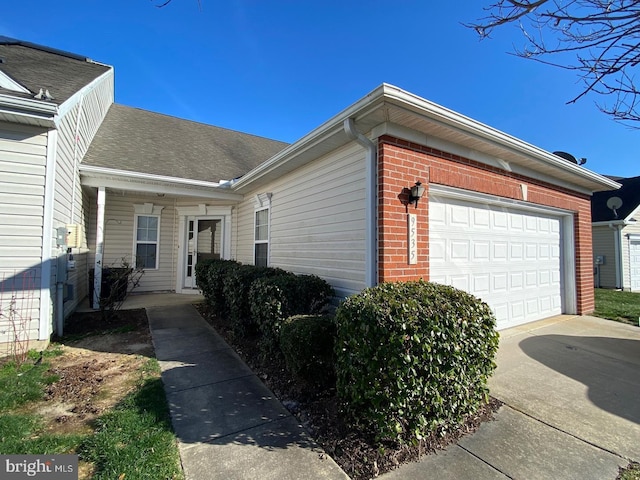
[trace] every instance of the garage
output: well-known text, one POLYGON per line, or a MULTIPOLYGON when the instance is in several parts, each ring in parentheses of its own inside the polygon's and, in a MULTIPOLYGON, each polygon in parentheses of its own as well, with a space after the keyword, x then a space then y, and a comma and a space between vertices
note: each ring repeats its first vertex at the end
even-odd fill
POLYGON ((530 209, 525 205, 511 205, 496 199, 471 199, 450 197, 433 192, 429 197, 429 245, 430 277, 432 281, 453 286, 473 294, 485 301, 495 313, 499 330, 563 313, 563 218, 560 212, 552 210, 530 209))
POLYGON ((633 238, 637 236, 635 236, 630 239, 629 250, 629 259, 630 277, 631 291, 640 291, 640 238, 633 238))

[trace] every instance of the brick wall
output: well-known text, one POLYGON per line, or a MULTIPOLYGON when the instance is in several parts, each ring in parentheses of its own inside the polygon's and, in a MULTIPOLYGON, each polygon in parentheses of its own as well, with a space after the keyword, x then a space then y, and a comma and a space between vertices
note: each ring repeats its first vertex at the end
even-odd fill
POLYGON ((383 136, 378 139, 378 226, 379 282, 422 279, 429 280, 429 244, 428 219, 429 185, 443 185, 523 201, 522 184, 527 186, 528 196, 527 201, 534 204, 559 208, 574 212, 576 281, 578 314, 592 313, 594 306, 590 202, 590 196, 554 186, 461 157, 389 136, 383 136), (408 260, 407 213, 415 213, 418 217, 418 265, 408 265, 408 260), (427 188, 417 207, 408 204, 409 188, 418 180, 427 188))

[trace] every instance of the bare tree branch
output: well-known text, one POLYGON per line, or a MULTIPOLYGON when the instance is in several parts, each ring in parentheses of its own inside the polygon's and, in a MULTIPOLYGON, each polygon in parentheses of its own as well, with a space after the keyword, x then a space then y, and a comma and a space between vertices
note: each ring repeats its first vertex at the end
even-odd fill
POLYGON ((634 80, 634 70, 640 62, 640 0, 497 0, 484 9, 487 15, 476 23, 464 24, 476 31, 482 39, 489 38, 493 30, 506 24, 514 24, 519 27, 525 41, 524 49, 513 49, 516 56, 533 60, 549 65, 575 71, 584 85, 583 91, 567 103, 574 103, 589 93, 593 93, 614 98, 610 106, 598 104, 599 109, 619 121, 640 122, 640 91, 634 80), (573 54, 575 60, 566 59, 573 54))

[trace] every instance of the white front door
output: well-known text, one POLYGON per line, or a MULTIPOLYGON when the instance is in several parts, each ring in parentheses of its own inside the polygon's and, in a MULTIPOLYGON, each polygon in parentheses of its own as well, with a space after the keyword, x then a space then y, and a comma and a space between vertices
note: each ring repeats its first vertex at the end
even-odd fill
POLYGON ((185 288, 197 288, 195 269, 198 262, 203 260, 212 259, 220 259, 224 251, 223 242, 225 237, 223 232, 224 224, 223 218, 217 217, 191 217, 187 217, 186 228, 186 248, 184 249, 186 257, 184 263, 184 284, 185 288))

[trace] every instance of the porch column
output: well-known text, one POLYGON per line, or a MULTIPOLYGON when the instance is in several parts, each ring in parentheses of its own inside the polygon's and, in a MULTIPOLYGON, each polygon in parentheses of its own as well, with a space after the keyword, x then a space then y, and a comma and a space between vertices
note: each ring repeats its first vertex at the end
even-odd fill
POLYGON ((105 187, 99 187, 98 190, 97 205, 96 240, 95 253, 94 274, 93 307, 97 311, 100 307, 102 271, 102 267, 104 244, 104 218, 105 200, 106 196, 105 191, 105 187))

